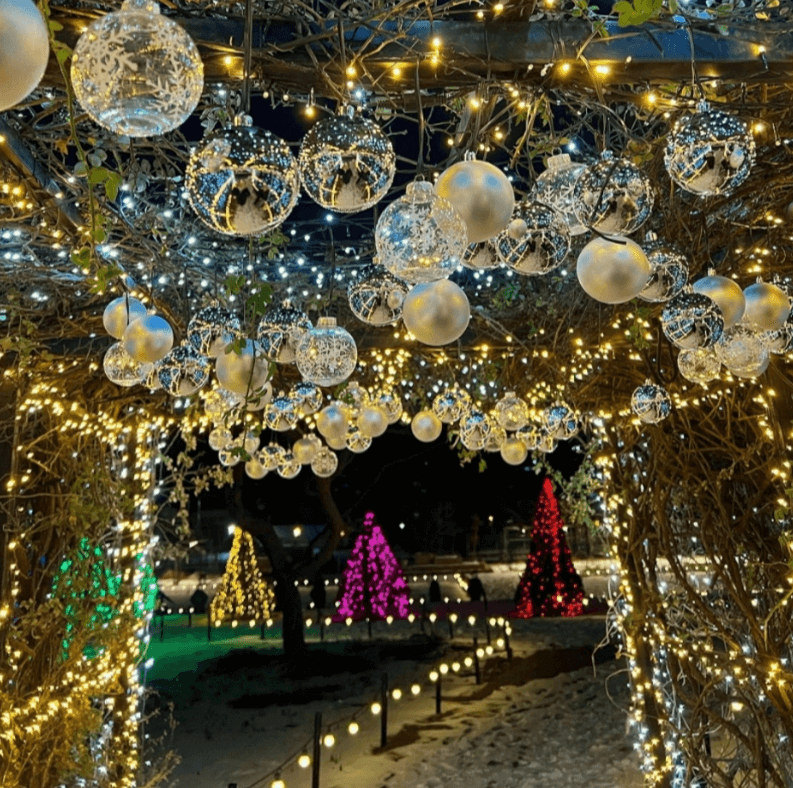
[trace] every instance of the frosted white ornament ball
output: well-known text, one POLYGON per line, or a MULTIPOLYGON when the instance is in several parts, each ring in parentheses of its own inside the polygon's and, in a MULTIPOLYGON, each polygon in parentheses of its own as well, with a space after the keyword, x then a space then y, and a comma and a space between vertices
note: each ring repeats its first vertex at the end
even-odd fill
POLYGON ((419 441, 427 443, 434 441, 440 436, 442 429, 442 422, 432 411, 426 410, 421 410, 413 418, 411 422, 411 430, 413 434, 419 441))
POLYGON ((339 440, 345 438, 348 425, 348 418, 344 409, 337 404, 333 403, 324 408, 317 414, 316 421, 318 431, 326 440, 331 439, 339 440))
POLYGON ((407 296, 403 308, 403 320, 408 330, 423 344, 434 346, 446 345, 460 338, 467 328, 470 318, 470 304, 463 290, 449 279, 414 285, 407 296))
POLYGON ((129 324, 148 315, 147 310, 143 303, 133 297, 121 296, 110 302, 106 307, 103 314, 103 323, 106 331, 117 340, 122 338, 129 324))
POLYGON ((360 413, 356 421, 358 427, 364 435, 371 438, 375 438, 384 434, 387 428, 389 423, 387 415, 380 407, 369 405, 362 408, 360 413))
POLYGON ((159 315, 147 315, 130 324, 124 333, 122 342, 126 351, 136 360, 142 362, 153 363, 161 359, 172 349, 174 341, 173 331, 169 323, 159 315))
POLYGON ((328 447, 336 451, 340 451, 346 449, 347 447, 346 435, 341 437, 336 437, 326 438, 326 440, 328 447))
POLYGON ((257 343, 247 338, 240 352, 229 347, 216 358, 216 371, 219 382, 222 386, 236 394, 244 396, 263 387, 267 381, 269 372, 267 363, 257 343))
POLYGON ((50 52, 48 31, 46 23, 40 11, 31 0, 0 0, 0 111, 10 109, 24 100, 38 85, 45 72, 50 52))
POLYGON ((620 238, 613 241, 605 238, 596 237, 586 245, 579 255, 577 263, 577 275, 582 288, 594 299, 606 304, 624 303, 638 296, 645 286, 651 274, 651 267, 646 255, 638 244, 626 238, 620 238))
POLYGON ((303 465, 310 464, 316 454, 321 446, 317 446, 316 442, 308 438, 301 438, 294 443, 292 449, 292 453, 295 459, 303 465))

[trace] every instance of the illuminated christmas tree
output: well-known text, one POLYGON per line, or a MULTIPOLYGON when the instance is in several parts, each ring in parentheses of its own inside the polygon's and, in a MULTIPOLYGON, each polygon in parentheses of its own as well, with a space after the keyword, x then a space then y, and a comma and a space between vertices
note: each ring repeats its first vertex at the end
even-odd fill
POLYGON ((532 546, 523 575, 520 581, 516 598, 518 608, 509 615, 522 618, 553 616, 571 617, 583 614, 583 584, 573 565, 571 553, 566 541, 561 517, 551 481, 546 478, 543 483, 532 530, 532 546))
POLYGON ((234 539, 220 589, 210 605, 210 614, 212 621, 217 622, 227 619, 236 619, 248 621, 265 621, 271 617, 275 602, 274 592, 268 583, 263 579, 257 564, 252 537, 249 533, 237 527, 234 532, 234 539))
POLYGON ((341 589, 342 595, 334 620, 338 622, 350 618, 357 620, 366 619, 381 620, 391 616, 396 619, 407 617, 409 608, 408 587, 401 569, 379 525, 375 524, 374 512, 366 512, 362 531, 357 539, 343 573, 341 589))

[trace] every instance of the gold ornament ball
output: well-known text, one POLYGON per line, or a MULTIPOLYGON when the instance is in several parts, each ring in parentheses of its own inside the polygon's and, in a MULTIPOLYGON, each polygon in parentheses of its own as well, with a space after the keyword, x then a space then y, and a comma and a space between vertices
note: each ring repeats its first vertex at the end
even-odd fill
POLYGON ((770 283, 760 281, 748 287, 743 291, 746 303, 743 321, 763 331, 775 331, 780 329, 784 326, 790 312, 790 301, 786 293, 780 288, 770 283))
POLYGON ((106 332, 117 339, 121 339, 129 324, 148 315, 147 310, 143 303, 132 297, 122 296, 110 302, 106 307, 103 314, 103 322, 106 332))
POLYGON ((522 219, 518 218, 512 220, 507 227, 507 235, 514 240, 521 240, 526 234, 528 230, 528 224, 522 219))
POLYGON ((407 295, 403 309, 403 319, 406 327, 423 344, 434 346, 446 345, 458 339, 466 331, 470 318, 470 305, 464 292, 459 286, 448 280, 439 280, 432 282, 415 285, 407 295))
POLYGON ((314 440, 307 438, 302 438, 293 443, 292 454, 296 461, 303 465, 310 464, 319 449, 314 440))
POLYGON ((38 85, 45 72, 50 51, 47 25, 40 11, 31 0, 0 0, 0 111, 4 111, 22 102, 38 85))
POLYGON ((379 407, 375 406, 364 406, 361 410, 356 423, 362 434, 370 438, 375 438, 384 434, 389 424, 388 418, 384 411, 379 407))
POLYGON ((586 245, 579 255, 577 263, 577 276, 582 287, 589 296, 600 302, 609 304, 624 303, 638 296, 644 288, 652 272, 651 266, 644 252, 638 244, 626 238, 617 238, 613 240, 597 237, 586 245))
POLYGON ((442 429, 442 423, 438 417, 431 411, 427 410, 422 410, 415 415, 411 423, 411 429, 413 434, 419 441, 427 443, 435 441, 440 436, 442 429))
POLYGON ((174 341, 173 331, 169 323, 161 317, 156 315, 148 315, 131 323, 124 333, 122 341, 125 349, 134 360, 141 362, 154 363, 162 358, 172 349, 174 341))
POLYGON ((442 173, 435 184, 436 194, 448 200, 461 215, 468 229, 468 243, 478 243, 494 237, 506 228, 512 217, 515 204, 514 190, 511 183, 503 172, 488 162, 473 160, 467 160, 453 165, 442 173))
POLYGON ((521 465, 526 459, 528 455, 528 450, 524 442, 520 439, 516 437, 509 437, 501 444, 500 452, 503 460, 507 463, 514 466, 521 465))
POLYGON ((339 437, 326 438, 327 446, 332 449, 338 451, 346 449, 347 447, 346 433, 345 436, 339 438, 339 437))
POLYGON ((741 320, 745 312, 746 302, 744 294, 739 285, 732 279, 710 273, 709 275, 695 282, 692 287, 693 291, 710 297, 721 309, 725 330, 731 328, 741 320))

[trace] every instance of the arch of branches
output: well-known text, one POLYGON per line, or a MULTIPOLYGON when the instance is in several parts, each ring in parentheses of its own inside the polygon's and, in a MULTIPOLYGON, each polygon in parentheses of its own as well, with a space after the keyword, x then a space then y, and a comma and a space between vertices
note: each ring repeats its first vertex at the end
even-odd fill
MULTIPOLYGON (((208 424, 194 409, 161 393, 114 388, 102 375, 104 305, 127 286, 156 306, 182 336, 189 316, 213 296, 241 307, 266 286, 303 304, 311 316, 332 314, 355 335, 362 359, 354 378, 373 392, 395 386, 412 414, 442 385, 459 381, 487 410, 508 389, 526 396, 539 407, 561 396, 582 412, 602 505, 587 516, 608 538, 620 587, 612 620, 629 661, 634 725, 649 786, 789 787, 793 783, 792 550, 790 460, 792 386, 786 357, 776 357, 762 378, 744 382, 726 375, 705 389, 677 376, 674 350, 662 336, 655 307, 595 304, 577 287, 571 263, 546 278, 455 272, 473 304, 472 325, 455 347, 421 347, 399 327, 382 330, 356 323, 345 300, 346 279, 371 257, 375 211, 328 223, 324 211, 304 202, 279 231, 253 242, 217 237, 196 220, 183 197, 183 174, 191 145, 241 106, 244 6, 239 3, 168 1, 163 9, 186 26, 201 47, 208 81, 195 118, 179 131, 151 140, 122 141, 93 125, 74 102, 67 76, 69 49, 86 22, 116 7, 113 3, 45 2, 52 24, 54 56, 41 87, 20 106, 0 116, 0 365, 2 369, 2 584, 0 600, 0 783, 10 785, 156 786, 167 768, 148 768, 141 756, 146 715, 137 670, 146 617, 141 579, 154 551, 154 490, 164 485, 177 505, 207 484, 233 481, 225 469, 162 461, 165 442, 180 432, 189 449, 208 424), (674 411, 660 426, 640 426, 629 411, 630 392, 648 377, 668 387, 674 411), (82 562, 91 566, 73 576, 70 593, 53 593, 55 579, 82 562), (113 608, 103 626, 97 626, 97 595, 113 608), (108 190, 92 172, 105 169, 121 191, 108 190), (112 590, 90 581, 112 577, 112 590), (80 551, 85 539, 102 552, 80 551)), ((656 186, 656 210, 647 228, 687 250, 693 279, 711 267, 746 286, 759 274, 788 282, 793 271, 793 106, 789 100, 793 69, 793 10, 773 0, 725 0, 714 5, 665 2, 646 14, 622 3, 622 19, 585 0, 522 0, 512 3, 352 0, 255 3, 251 59, 253 120, 296 144, 314 115, 349 100, 362 102, 395 141, 400 165, 391 200, 417 172, 431 175, 472 149, 511 171, 518 194, 527 194, 548 153, 563 147, 585 162, 607 147, 640 163, 656 186), (703 96, 751 122, 759 149, 751 177, 730 195, 697 200, 672 188, 662 157, 671 122, 703 96)), ((297 379, 292 368, 277 368, 273 385, 284 388, 297 379)), ((344 524, 335 519, 328 544, 336 544, 344 524)), ((249 331, 257 318, 255 307, 245 315, 249 331)))

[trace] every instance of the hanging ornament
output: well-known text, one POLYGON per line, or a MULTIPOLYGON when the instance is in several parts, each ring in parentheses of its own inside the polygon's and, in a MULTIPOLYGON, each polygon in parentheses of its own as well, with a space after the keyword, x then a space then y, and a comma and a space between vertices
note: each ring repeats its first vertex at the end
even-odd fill
POLYGON ((415 438, 422 442, 427 443, 435 441, 440 435, 442 431, 442 422, 432 411, 426 410, 422 410, 415 414, 411 422, 411 430, 415 438))
POLYGON ((624 303, 638 296, 644 288, 652 272, 650 264, 642 249, 635 242, 625 238, 608 239, 596 237, 586 245, 579 255, 577 262, 577 277, 582 287, 589 296, 600 302, 609 304, 624 303))
POLYGON ((484 451, 490 453, 500 452, 502 446, 507 438, 507 434, 504 428, 497 424, 493 424, 491 420, 490 426, 491 428, 486 440, 484 447, 484 451))
POLYGON ((362 408, 369 405, 370 401, 369 392, 356 381, 351 381, 344 389, 342 395, 342 402, 348 410, 348 418, 356 418, 362 408))
POLYGON ((385 413, 389 426, 399 421, 403 411, 403 406, 398 396, 391 391, 385 391, 380 394, 375 401, 377 405, 385 413))
POLYGON ((514 436, 510 436, 502 444, 500 450, 502 459, 507 463, 514 466, 521 465, 526 459, 528 455, 528 450, 526 445, 522 440, 514 436))
POLYGON ((689 272, 688 263, 684 255, 668 243, 658 240, 652 240, 642 248, 650 265, 651 271, 650 277, 638 297, 643 300, 654 303, 665 302, 679 294, 687 284, 689 272))
POLYGON ((219 424, 224 421, 228 413, 240 405, 240 400, 237 395, 221 387, 218 387, 202 393, 202 398, 205 414, 211 419, 214 424, 219 424))
POLYGON ((443 423, 450 424, 459 420, 468 410, 471 404, 471 398, 467 391, 456 385, 446 389, 435 397, 432 403, 432 411, 443 423))
POLYGON ((147 308, 138 300, 129 296, 122 296, 110 302, 106 307, 103 314, 103 322, 106 332, 117 339, 121 339, 131 323, 148 315, 147 308))
POLYGON ((460 439, 463 445, 468 449, 472 451, 478 451, 484 449, 491 429, 491 424, 487 416, 481 411, 473 409, 467 412, 461 419, 460 426, 460 439))
POLYGON ((678 347, 683 349, 704 348, 714 345, 722 336, 724 323, 721 310, 713 299, 701 293, 688 292, 684 291, 669 301, 662 312, 661 321, 663 331, 668 340, 678 347))
POLYGON ((341 437, 326 438, 327 446, 331 449, 337 451, 341 451, 347 448, 346 438, 346 434, 341 437))
POLYGON ((679 370, 682 376, 692 382, 703 385, 719 377, 721 367, 721 363, 713 347, 708 348, 696 348, 688 350, 680 350, 677 361, 679 370))
POLYGON ((770 355, 764 355, 744 367, 738 367, 729 370, 735 376, 747 379, 755 378, 763 374, 768 368, 770 361, 770 355))
POLYGON ((241 349, 228 347, 216 359, 216 374, 221 385, 235 394, 244 397, 249 393, 262 388, 266 383, 269 372, 267 364, 259 344, 247 338, 241 349))
POLYGON ((570 232, 562 214, 550 206, 536 202, 524 203, 517 206, 513 215, 513 223, 498 235, 496 242, 497 253, 502 262, 516 272, 525 275, 540 275, 555 270, 563 262, 570 250, 570 232), (521 233, 517 232, 514 222, 519 222, 521 233))
POLYGON ((159 369, 158 378, 163 388, 170 394, 174 396, 188 396, 193 394, 205 385, 209 379, 211 365, 208 359, 188 344, 175 347, 159 363, 159 369))
POLYGON ((421 343, 432 346, 440 346, 448 344, 460 338, 465 331, 470 320, 470 304, 463 290, 453 282, 446 280, 437 281, 414 285, 406 297, 403 310, 403 318, 405 326, 421 343))
POLYGON ((380 216, 375 231, 375 242, 380 261, 392 274, 411 283, 432 281, 445 278, 459 265, 468 243, 465 223, 449 201, 437 196, 428 182, 417 180, 407 185, 405 195, 389 205, 380 216))
POLYGON ((303 416, 314 414, 322 407, 324 396, 320 388, 316 385, 312 383, 303 381, 293 386, 290 391, 290 398, 294 401, 296 410, 303 416))
POLYGON ((745 181, 749 174, 755 159, 755 143, 751 131, 743 121, 722 111, 710 109, 707 102, 700 102, 696 114, 677 119, 668 138, 665 156, 665 165, 672 180, 685 190, 694 194, 705 196, 722 194, 730 191, 745 181))
POLYGON ((259 460, 258 456, 254 456, 245 462, 245 472, 248 477, 255 480, 259 480, 265 477, 269 472, 259 460))
POLYGON ((503 397, 495 404, 495 417, 499 425, 508 431, 513 431, 518 430, 526 425, 529 419, 529 408, 525 401, 517 397, 516 393, 511 391, 505 393, 503 397))
POLYGON ((786 292, 774 284, 763 282, 759 277, 756 283, 748 287, 743 291, 746 303, 743 321, 762 331, 774 331, 782 328, 790 313, 790 300, 786 292))
POLYGON ((110 381, 117 385, 125 387, 131 387, 144 381, 152 367, 150 363, 137 361, 128 354, 121 342, 117 342, 110 346, 105 355, 103 361, 104 372, 110 381))
POLYGON ((370 438, 375 438, 384 434, 387 429, 389 422, 386 414, 378 405, 367 405, 362 408, 357 418, 356 423, 362 434, 370 438))
POLYGON ((714 350, 719 360, 731 373, 744 377, 751 377, 755 375, 753 371, 762 366, 764 370, 769 358, 769 350, 764 340, 764 336, 749 325, 742 323, 725 330, 714 350))
POLYGON ((169 323, 161 317, 156 315, 146 315, 130 324, 124 333, 122 342, 127 353, 138 362, 153 363, 164 357, 173 348, 174 336, 173 331, 169 323))
POLYGON ((522 442, 526 447, 528 451, 534 451, 538 449, 543 438, 548 433, 537 425, 529 424, 515 431, 514 437, 522 442))
POLYGON ((322 446, 321 441, 314 436, 313 440, 308 437, 301 438, 294 443, 292 449, 292 454, 297 462, 303 465, 310 464, 316 454, 322 446))
POLYGON ((556 450, 558 443, 556 439, 549 433, 544 428, 540 428, 539 441, 537 446, 537 450, 543 453, 548 454, 552 453, 556 450))
POLYGON ((266 469, 269 472, 277 469, 282 462, 286 452, 284 448, 278 444, 274 443, 270 443, 263 447, 257 452, 256 456, 259 461, 266 469))
POLYGON ((244 435, 242 445, 244 449, 248 454, 253 455, 259 449, 260 443, 260 437, 258 433, 252 430, 248 430, 244 435))
POLYGON ((502 263, 493 240, 489 240, 481 243, 469 244, 466 249, 461 262, 464 267, 476 271, 491 270, 500 267, 502 263))
POLYGON ((361 271, 349 284, 347 293, 351 310, 356 317, 363 322, 375 326, 384 326, 395 322, 401 318, 403 304, 410 287, 407 283, 395 276, 379 265, 374 264, 364 267, 361 271))
POLYGON ((214 304, 202 309, 190 319, 187 329, 187 339, 197 351, 209 357, 215 358, 221 354, 229 343, 239 336, 241 328, 240 319, 232 311, 214 304))
POLYGON ((4 111, 13 107, 21 102, 37 87, 45 72, 50 52, 49 38, 47 24, 41 13, 34 3, 29 0, 0 0, 0 111, 4 111))
POLYGON ((333 439, 336 440, 342 439, 346 436, 348 425, 348 418, 344 408, 337 403, 332 403, 321 410, 317 415, 316 422, 318 432, 327 440, 333 439))
POLYGON ((571 438, 577 433, 579 424, 577 415, 569 406, 563 403, 557 402, 543 411, 543 421, 548 432, 554 439, 567 440, 571 438))
POLYGON ((370 448, 372 443, 372 437, 365 435, 361 429, 355 425, 350 425, 347 432, 345 446, 354 453, 359 454, 364 452, 370 448))
POLYGON ((275 397, 266 409, 264 415, 264 424, 269 428, 278 432, 283 432, 294 428, 299 420, 300 414, 293 399, 282 392, 279 396, 275 397))
POLYGON ((234 467, 242 461, 242 444, 240 439, 234 439, 229 445, 218 452, 218 461, 225 467, 234 467))
POLYGON ((111 12, 89 24, 77 42, 72 58, 71 79, 77 100, 95 122, 116 134, 134 137, 146 137, 164 134, 180 126, 192 113, 200 100, 203 87, 203 62, 195 44, 181 25, 160 14, 159 5, 151 0, 125 0, 119 11, 111 12))
POLYGON ((311 468, 315 475, 321 478, 327 478, 333 475, 338 466, 338 458, 336 454, 327 448, 323 447, 317 453, 311 463, 311 468))
POLYGON ((257 328, 257 339, 266 357, 272 361, 283 364, 294 363, 296 350, 298 345, 308 331, 312 329, 313 325, 305 313, 297 308, 292 307, 289 301, 285 301, 279 306, 268 309, 263 316, 257 328))
POLYGON ((569 154, 561 154, 550 156, 547 161, 547 169, 538 176, 531 194, 531 199, 552 207, 561 213, 571 236, 577 236, 587 232, 587 227, 579 220, 578 215, 581 211, 574 193, 575 185, 579 178, 587 169, 586 165, 572 162, 569 154))
POLYGON ((577 181, 574 190, 574 203, 579 221, 586 226, 606 234, 627 235, 633 233, 646 222, 652 211, 654 197, 651 182, 637 166, 627 159, 614 159, 611 151, 604 151, 601 161, 587 168, 577 181))
POLYGON ((716 275, 714 269, 709 269, 708 275, 693 283, 692 288, 693 292, 703 294, 713 299, 721 310, 725 330, 737 324, 742 318, 744 314, 746 303, 744 294, 739 285, 733 279, 716 275))
POLYGON ((293 210, 299 195, 299 180, 297 164, 288 146, 279 138, 265 130, 242 124, 249 118, 236 120, 239 125, 213 133, 192 155, 186 172, 186 186, 192 207, 201 220, 212 229, 225 234, 244 236, 259 235, 280 226, 293 210))
POLYGON ((631 407, 633 412, 641 421, 651 424, 657 423, 668 417, 671 411, 671 400, 665 389, 652 383, 648 379, 645 383, 634 390, 631 399, 631 407))
POLYGON ((295 458, 291 452, 285 452, 281 464, 277 467, 277 472, 280 477, 288 480, 296 477, 300 472, 302 468, 302 464, 295 458))
POLYGON ((231 444, 233 437, 231 431, 224 427, 216 427, 209 433, 208 440, 210 446, 213 450, 218 451, 227 447, 231 444))
POLYGON ((301 181, 308 195, 324 208, 344 213, 356 213, 372 207, 384 197, 392 183, 396 168, 396 159, 391 141, 377 124, 361 115, 355 115, 354 107, 346 107, 339 115, 321 120, 311 128, 302 141, 298 158, 301 181))
POLYGON ((316 327, 306 332, 296 350, 296 362, 298 370, 305 380, 320 386, 335 386, 347 379, 354 371, 357 361, 357 348, 353 337, 342 327, 336 325, 336 319, 332 317, 320 317, 316 327))
POLYGON ((440 197, 448 200, 460 215, 466 225, 468 243, 479 243, 494 237, 504 229, 511 219, 515 204, 514 191, 511 183, 503 172, 490 163, 476 160, 473 153, 468 152, 465 161, 456 163, 444 171, 438 178, 435 185, 435 193, 440 197))
POLYGON ((765 332, 764 337, 765 343, 771 353, 782 355, 793 347, 793 309, 787 319, 784 326, 780 330, 765 332))
POLYGON ((159 380, 158 373, 159 375, 159 367, 161 362, 157 362, 151 366, 142 384, 151 391, 161 390, 162 386, 159 380))

